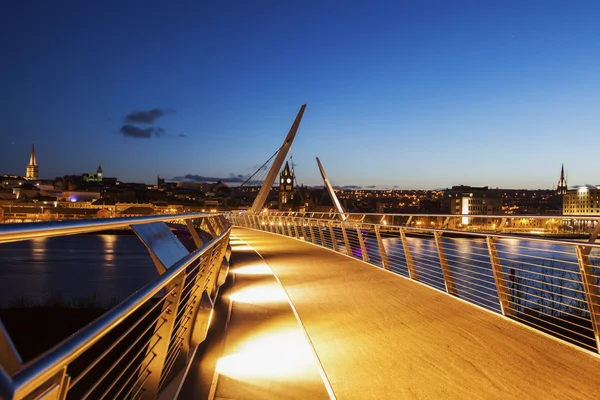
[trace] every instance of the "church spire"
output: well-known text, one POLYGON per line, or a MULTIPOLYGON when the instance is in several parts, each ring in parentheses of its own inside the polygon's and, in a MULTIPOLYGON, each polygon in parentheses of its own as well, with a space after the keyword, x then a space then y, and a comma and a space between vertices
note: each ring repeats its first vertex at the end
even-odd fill
POLYGON ((38 167, 35 152, 34 144, 32 142, 32 144, 29 163, 26 167, 26 174, 25 178, 28 179, 33 180, 37 180, 38 178, 38 167))
POLYGON ((564 195, 567 191, 567 182, 565 177, 564 168, 564 164, 562 164, 561 167, 561 171, 560 178, 558 182, 557 189, 558 194, 564 195))
POLYGON ((32 143, 30 158, 29 164, 27 165, 33 166, 37 166, 37 163, 35 153, 34 143, 32 143))

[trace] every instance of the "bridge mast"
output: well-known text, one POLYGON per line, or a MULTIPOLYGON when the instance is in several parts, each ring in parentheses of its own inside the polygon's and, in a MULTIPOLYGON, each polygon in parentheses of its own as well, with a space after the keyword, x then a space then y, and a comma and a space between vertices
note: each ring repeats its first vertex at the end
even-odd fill
POLYGON ((301 107, 294 122, 279 151, 277 156, 274 161, 254 202, 249 210, 252 213, 259 213, 262 209, 268 196, 272 186, 275 181, 276 177, 279 172, 298 129, 301 120, 307 104, 301 105, 301 107))
POLYGON ((326 188, 333 202, 337 212, 339 213, 342 220, 345 221, 347 218, 343 209, 334 191, 332 186, 322 165, 318 157, 315 157, 326 188))

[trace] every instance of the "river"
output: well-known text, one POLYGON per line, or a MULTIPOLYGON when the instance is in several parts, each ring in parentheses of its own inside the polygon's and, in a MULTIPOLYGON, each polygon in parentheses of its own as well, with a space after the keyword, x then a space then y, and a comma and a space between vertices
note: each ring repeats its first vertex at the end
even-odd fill
POLYGON ((118 299, 123 299, 159 275, 146 249, 136 235, 77 235, 51 238, 42 238, 24 241, 0 244, 0 306, 6 306, 19 301, 43 303, 51 299, 61 299, 66 301, 95 298, 102 302, 109 302, 118 299))

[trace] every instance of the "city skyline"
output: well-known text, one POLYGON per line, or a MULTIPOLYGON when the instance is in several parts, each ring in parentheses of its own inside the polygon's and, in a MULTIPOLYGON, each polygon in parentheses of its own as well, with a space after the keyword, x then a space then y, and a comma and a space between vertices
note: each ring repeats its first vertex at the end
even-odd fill
POLYGON ((157 174, 169 180, 188 175, 222 178, 249 174, 273 154, 285 136, 301 103, 308 106, 292 150, 298 183, 322 185, 314 157, 320 157, 333 185, 409 189, 432 189, 463 185, 527 189, 555 188, 562 162, 567 169, 569 186, 600 183, 583 149, 599 146, 597 108, 600 92, 600 55, 594 51, 599 34, 600 5, 590 2, 506 2, 499 4, 429 2, 425 5, 382 2, 369 6, 359 3, 323 3, 281 4, 275 2, 161 5, 157 2, 85 4, 65 1, 56 4, 8 1, 0 14, 1 52, 7 56, 0 75, 3 91, 0 173, 24 175, 31 143, 35 141, 40 177, 45 178, 94 171, 100 163, 108 176, 116 176, 124 181, 155 182, 157 174))

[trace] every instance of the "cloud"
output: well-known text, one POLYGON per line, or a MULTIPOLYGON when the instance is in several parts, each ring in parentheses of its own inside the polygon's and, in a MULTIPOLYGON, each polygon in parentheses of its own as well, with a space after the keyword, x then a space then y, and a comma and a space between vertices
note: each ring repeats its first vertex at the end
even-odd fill
POLYGON ((372 189, 377 187, 374 185, 369 185, 371 186, 366 186, 367 189, 372 189))
POLYGON ((135 111, 125 116, 124 121, 130 123, 152 124, 153 123, 165 114, 165 111, 161 109, 156 108, 151 110, 145 111, 135 111))
POLYGON ((340 189, 344 190, 351 189, 349 190, 358 189, 362 188, 362 186, 352 185, 349 185, 345 186, 332 186, 336 189, 340 189))
MULTIPOLYGON (((196 174, 185 174, 187 175, 174 177, 170 180, 180 182, 184 181, 193 182, 215 182, 219 181, 226 183, 243 183, 248 179, 248 175, 236 174, 230 174, 229 177, 212 177, 204 176, 196 174)), ((262 181, 254 181, 252 182, 248 182, 248 184, 262 184, 262 181)))
POLYGON ((164 129, 160 127, 156 127, 142 128, 127 124, 121 127, 120 131, 123 135, 127 137, 138 138, 147 138, 165 136, 169 135, 164 129))

